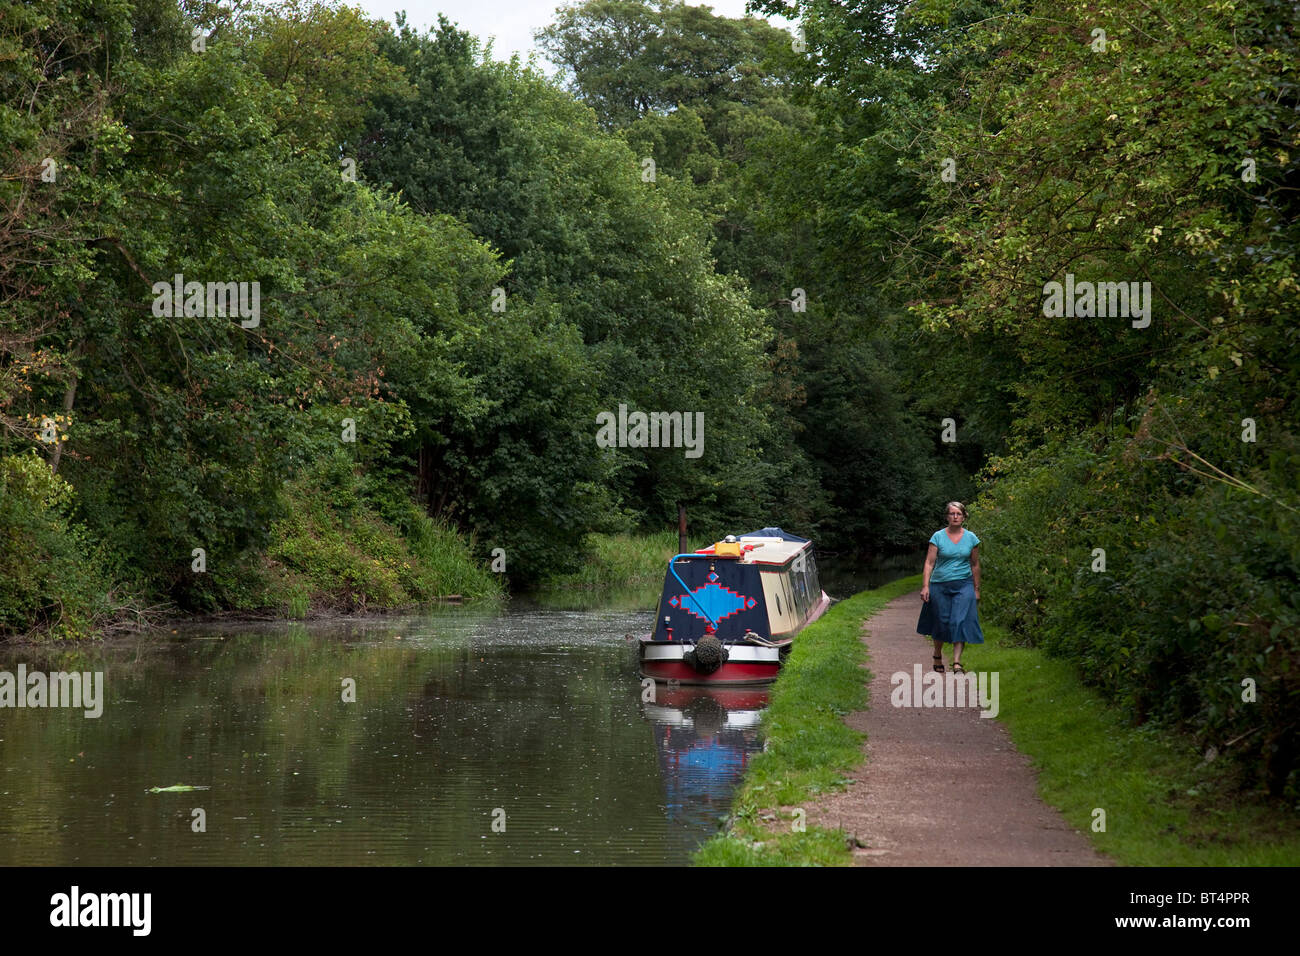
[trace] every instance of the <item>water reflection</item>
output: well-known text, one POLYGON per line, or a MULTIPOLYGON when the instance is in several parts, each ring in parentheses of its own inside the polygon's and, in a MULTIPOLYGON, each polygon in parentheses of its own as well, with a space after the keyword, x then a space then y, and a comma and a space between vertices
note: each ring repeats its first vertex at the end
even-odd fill
POLYGON ((760 712, 769 700, 769 689, 674 687, 656 684, 656 701, 642 705, 646 719, 653 723, 656 749, 665 793, 667 818, 707 838, 717 831, 730 806, 731 799, 752 755, 763 749, 758 730, 760 712))

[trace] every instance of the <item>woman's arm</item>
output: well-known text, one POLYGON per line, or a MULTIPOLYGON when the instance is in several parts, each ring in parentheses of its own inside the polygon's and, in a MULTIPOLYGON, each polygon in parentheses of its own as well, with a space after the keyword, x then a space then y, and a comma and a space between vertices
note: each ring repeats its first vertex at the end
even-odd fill
POLYGON ((981 572, 979 560, 978 545, 971 550, 970 563, 973 581, 975 598, 979 601, 980 593, 980 576, 981 572))
POLYGON ((927 555, 923 571, 923 586, 921 594, 923 601, 929 601, 929 582, 937 557, 937 548, 932 542, 928 547, 927 555))

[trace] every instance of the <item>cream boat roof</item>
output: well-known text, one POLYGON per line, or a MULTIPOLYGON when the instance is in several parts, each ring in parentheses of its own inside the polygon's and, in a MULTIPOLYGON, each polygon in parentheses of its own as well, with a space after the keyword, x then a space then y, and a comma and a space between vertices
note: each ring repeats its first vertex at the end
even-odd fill
POLYGON ((741 545, 755 545, 752 551, 742 551, 741 562, 748 564, 782 564, 789 560, 798 552, 809 547, 810 542, 800 542, 788 541, 779 537, 743 536, 737 539, 741 545))

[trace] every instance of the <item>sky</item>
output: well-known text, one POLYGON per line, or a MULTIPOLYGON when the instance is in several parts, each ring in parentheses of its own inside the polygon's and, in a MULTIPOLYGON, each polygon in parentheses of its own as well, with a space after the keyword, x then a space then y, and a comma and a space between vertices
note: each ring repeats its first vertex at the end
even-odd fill
MULTIPOLYGON (((405 9, 409 24, 422 30, 436 24, 438 12, 442 12, 462 29, 484 40, 494 36, 493 57, 505 61, 516 51, 525 59, 534 49, 532 31, 550 25, 557 7, 569 5, 561 0, 347 0, 348 5, 356 5, 372 16, 392 21, 397 11, 405 9)), ((735 18, 744 17, 745 0, 715 0, 691 5, 710 6, 717 15, 735 18)), ((787 22, 779 18, 767 18, 777 26, 787 26, 787 22)), ((546 61, 540 59, 539 64, 550 73, 554 70, 546 61)))

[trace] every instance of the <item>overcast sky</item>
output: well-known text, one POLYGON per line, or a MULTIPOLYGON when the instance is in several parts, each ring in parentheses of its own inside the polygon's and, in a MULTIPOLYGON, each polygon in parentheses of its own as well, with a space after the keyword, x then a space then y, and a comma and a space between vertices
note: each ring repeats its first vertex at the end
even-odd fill
MULTIPOLYGON (((550 25, 557 8, 567 5, 559 0, 346 0, 350 4, 355 4, 374 17, 393 21, 397 11, 406 10, 409 24, 422 30, 436 24, 439 11, 468 32, 484 40, 494 36, 493 53, 496 59, 505 60, 516 51, 526 59, 528 53, 534 51, 532 31, 550 25)), ((745 0, 717 0, 709 3, 691 3, 698 6, 710 6, 717 15, 735 18, 744 17, 745 0)), ((781 18, 767 18, 777 26, 789 26, 781 18)), ((551 72, 549 65, 543 60, 540 65, 551 72)))

